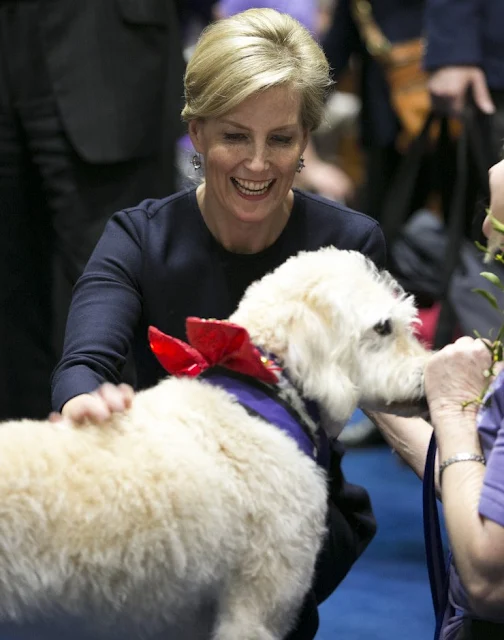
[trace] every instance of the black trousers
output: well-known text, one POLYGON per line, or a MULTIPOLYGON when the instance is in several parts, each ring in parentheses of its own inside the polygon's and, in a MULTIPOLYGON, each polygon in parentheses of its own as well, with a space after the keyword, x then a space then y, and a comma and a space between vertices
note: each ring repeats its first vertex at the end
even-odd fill
POLYGON ((81 273, 110 215, 116 210, 137 204, 142 198, 168 195, 174 176, 162 176, 160 157, 141 158, 109 165, 93 165, 83 161, 70 144, 61 121, 45 61, 38 21, 39 0, 0 0, 0 419, 20 417, 45 417, 50 410, 50 374, 60 354, 66 317, 73 285, 81 273))
POLYGON ((381 222, 384 203, 389 191, 390 186, 401 159, 401 157, 394 144, 387 146, 378 146, 365 149, 365 181, 356 207, 361 211, 381 222))

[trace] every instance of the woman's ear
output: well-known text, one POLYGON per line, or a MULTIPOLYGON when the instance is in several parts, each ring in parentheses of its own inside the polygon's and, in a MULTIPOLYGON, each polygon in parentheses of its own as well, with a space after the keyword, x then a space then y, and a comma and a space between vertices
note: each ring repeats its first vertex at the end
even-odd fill
POLYGON ((203 133, 204 123, 202 119, 196 118, 197 119, 190 120, 188 124, 188 131, 191 141, 196 152, 202 154, 204 151, 203 137, 203 133))

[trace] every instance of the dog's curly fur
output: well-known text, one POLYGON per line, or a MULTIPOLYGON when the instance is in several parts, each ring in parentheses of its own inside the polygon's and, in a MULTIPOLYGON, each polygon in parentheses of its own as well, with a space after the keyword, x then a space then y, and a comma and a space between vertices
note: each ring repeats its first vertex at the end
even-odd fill
MULTIPOLYGON (((0 429, 0 620, 28 621, 40 615, 87 620, 94 637, 111 637, 127 628, 131 637, 148 637, 161 632, 169 639, 278 640, 286 636, 311 582, 316 558, 324 536, 327 493, 325 473, 283 432, 248 413, 228 393, 201 380, 169 378, 135 396, 132 408, 103 425, 74 426, 68 422, 24 421, 3 423, 0 429)), ((320 403, 330 437, 334 437, 358 404, 371 408, 383 408, 394 402, 414 402, 423 395, 422 374, 427 354, 411 334, 416 315, 414 305, 390 278, 359 253, 329 248, 296 256, 249 288, 231 321, 246 327, 255 343, 276 354, 303 395, 320 403)))

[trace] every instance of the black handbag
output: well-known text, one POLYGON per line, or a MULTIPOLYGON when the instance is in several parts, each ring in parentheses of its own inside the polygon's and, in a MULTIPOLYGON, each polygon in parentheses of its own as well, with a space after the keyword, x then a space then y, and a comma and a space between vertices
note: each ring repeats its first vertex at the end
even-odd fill
POLYGON ((428 306, 441 301, 441 310, 435 337, 434 348, 439 348, 451 342, 456 327, 471 335, 475 329, 487 336, 492 327, 501 325, 489 304, 472 303, 475 298, 472 288, 484 288, 490 285, 479 275, 482 270, 500 270, 498 264, 485 269, 474 245, 474 239, 480 240, 484 208, 480 206, 480 215, 475 215, 476 205, 486 203, 489 195, 488 169, 493 163, 492 148, 489 143, 491 119, 473 108, 467 107, 456 139, 450 134, 450 122, 445 118, 430 114, 420 135, 414 140, 400 165, 385 202, 382 227, 389 246, 389 269, 405 289, 415 295, 418 306, 428 306), (428 210, 419 208, 433 191, 438 193, 443 215, 438 217, 428 210), (482 310, 487 305, 490 310, 478 318, 473 309, 482 310), (438 134, 433 136, 434 126, 438 127, 438 134))

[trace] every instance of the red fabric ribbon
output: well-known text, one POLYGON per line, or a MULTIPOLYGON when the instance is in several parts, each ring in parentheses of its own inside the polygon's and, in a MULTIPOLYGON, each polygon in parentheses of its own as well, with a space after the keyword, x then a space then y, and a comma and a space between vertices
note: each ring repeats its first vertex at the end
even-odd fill
POLYGON ((186 321, 186 332, 189 344, 163 333, 157 328, 150 326, 148 330, 148 336, 151 349, 163 367, 172 375, 195 377, 210 367, 219 366, 256 378, 266 383, 275 384, 278 378, 273 371, 280 370, 275 364, 263 356, 250 340, 248 332, 242 327, 226 321, 200 319, 195 317, 189 317, 186 321))

